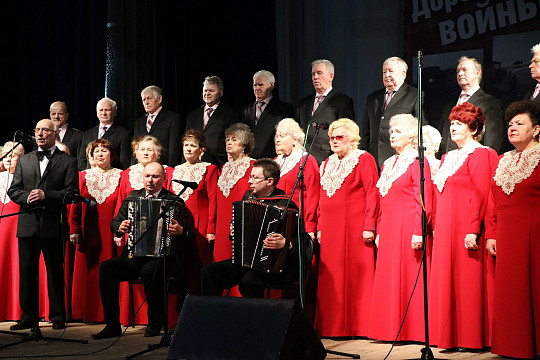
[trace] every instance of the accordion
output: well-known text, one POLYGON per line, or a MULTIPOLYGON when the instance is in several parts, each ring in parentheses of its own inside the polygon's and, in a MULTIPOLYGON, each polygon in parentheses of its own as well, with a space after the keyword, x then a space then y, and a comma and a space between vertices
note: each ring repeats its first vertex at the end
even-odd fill
POLYGON ((137 198, 132 200, 128 201, 128 219, 131 223, 127 241, 129 257, 159 257, 175 255, 177 252, 177 246, 176 241, 171 241, 172 236, 167 234, 167 227, 171 218, 182 224, 184 209, 184 205, 180 202, 175 202, 169 209, 167 215, 167 221, 161 219, 151 226, 160 215, 161 209, 175 201, 173 200, 154 198, 137 198))
POLYGON ((258 201, 246 200, 233 202, 232 255, 232 262, 241 266, 250 268, 256 271, 268 273, 281 273, 286 265, 290 240, 296 227, 298 211, 293 209, 286 209, 278 205, 266 204, 258 201), (264 247, 264 240, 270 233, 281 233, 287 240, 283 249, 268 249, 264 247), (286 210, 285 220, 280 224, 280 219, 286 210))

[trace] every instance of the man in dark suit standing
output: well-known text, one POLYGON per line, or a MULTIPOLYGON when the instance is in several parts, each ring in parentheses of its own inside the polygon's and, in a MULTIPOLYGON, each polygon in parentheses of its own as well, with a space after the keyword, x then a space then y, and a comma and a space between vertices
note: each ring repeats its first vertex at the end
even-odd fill
POLYGON ((86 156, 86 148, 89 143, 97 139, 103 138, 111 142, 113 149, 113 158, 111 166, 123 170, 130 166, 132 153, 131 148, 131 138, 129 130, 114 123, 114 119, 117 112, 117 106, 114 100, 108 98, 104 98, 97 102, 96 112, 100 123, 99 125, 84 132, 78 152, 78 167, 81 171, 91 167, 87 161, 86 156))
POLYGON ((457 67, 457 82, 461 89, 461 92, 457 99, 453 98, 444 105, 439 126, 440 131, 442 138, 439 152, 441 155, 451 150, 457 149, 456 143, 451 140, 449 116, 454 106, 468 102, 481 108, 486 118, 485 131, 480 142, 483 144, 492 148, 500 154, 511 149, 512 147, 507 139, 507 126, 501 101, 481 89, 479 84, 482 76, 482 66, 476 59, 464 56, 459 59, 457 67))
POLYGON ((405 83, 406 76, 408 67, 405 61, 398 57, 390 57, 383 62, 383 80, 384 88, 376 91, 368 95, 365 107, 363 122, 361 128, 359 148, 370 152, 374 157, 380 169, 386 159, 395 154, 395 150, 391 147, 390 142, 389 125, 391 117, 398 114, 411 114, 418 118, 417 104, 418 96, 416 88, 412 87, 405 83))
POLYGON ((256 101, 244 107, 241 114, 241 121, 249 126, 255 137, 255 148, 251 156, 256 159, 263 158, 272 158, 276 157, 274 141, 275 131, 275 127, 280 120, 294 117, 294 109, 292 104, 280 101, 273 97, 272 93, 275 82, 275 77, 271 72, 264 70, 260 70, 253 75, 253 88, 256 101))
POLYGON ((535 80, 536 82, 535 88, 532 89, 526 94, 525 99, 528 100, 532 100, 540 103, 540 95, 539 97, 540 91, 540 42, 531 48, 531 51, 533 55, 529 67, 531 74, 531 78, 535 80))
POLYGON ((57 149, 55 145, 58 129, 50 119, 43 119, 36 124, 35 133, 38 150, 21 157, 16 166, 12 184, 8 191, 8 195, 13 201, 21 206, 20 211, 36 211, 19 215, 17 230, 19 253, 20 290, 19 299, 22 312, 21 318, 16 324, 11 326, 11 330, 21 330, 33 327, 39 315, 35 305, 39 295, 36 291, 36 279, 39 273, 39 258, 42 251, 47 270, 49 305, 49 317, 53 324, 53 329, 65 329, 65 311, 63 258, 65 242, 69 233, 63 200, 67 193, 78 194, 78 176, 76 159, 57 149))
MULTIPOLYGON (((142 279, 148 303, 148 325, 145 333, 145 337, 155 336, 159 335, 163 322, 163 263, 159 257, 143 256, 128 257, 129 249, 125 246, 123 252, 120 256, 102 262, 100 266, 100 292, 104 313, 105 329, 91 336, 95 339, 103 339, 121 336, 120 320, 119 291, 120 282, 140 278, 142 279)), ((118 237, 122 237, 132 229, 132 225, 128 217, 128 201, 143 197, 165 199, 174 199, 175 195, 164 189, 163 185, 166 180, 166 174, 162 165, 154 161, 145 166, 143 174, 144 189, 132 191, 123 202, 117 214, 111 223, 111 230, 118 237)), ((172 218, 167 228, 167 234, 173 236, 179 236, 184 233, 184 227, 172 218)), ((175 237, 173 241, 182 241, 175 237)))
POLYGON ((179 114, 162 108, 162 89, 152 85, 142 90, 141 95, 143 105, 147 114, 136 119, 134 123, 134 138, 146 135, 152 135, 158 139, 163 148, 159 161, 163 164, 173 167, 179 165, 182 157, 181 138, 184 131, 184 127, 180 120, 179 114))
POLYGON ((68 125, 67 122, 69 115, 67 111, 67 107, 65 103, 61 101, 56 101, 51 104, 50 109, 50 119, 55 123, 59 130, 59 135, 56 141, 60 143, 64 143, 69 150, 71 156, 77 158, 78 156, 78 148, 80 143, 82 139, 83 132, 68 125))
MULTIPOLYGON (((300 100, 299 104, 297 117, 301 126, 307 133, 307 145, 308 148, 315 134, 315 129, 307 130, 310 123, 330 123, 340 118, 348 118, 354 121, 355 117, 353 99, 333 89, 332 84, 334 77, 334 65, 328 60, 320 59, 312 62, 312 81, 316 92, 300 100)), ((321 129, 313 143, 312 154, 317 160, 320 165, 331 153, 328 137, 328 133, 327 129, 321 129)))
POLYGON ((228 160, 225 148, 225 130, 230 126, 240 120, 239 112, 235 109, 222 103, 221 100, 224 88, 222 80, 217 76, 207 76, 203 83, 203 97, 204 105, 195 109, 188 114, 187 119, 186 130, 191 129, 196 129, 202 131, 205 137, 207 144, 207 149, 202 158, 202 160, 213 164, 220 167, 228 160))

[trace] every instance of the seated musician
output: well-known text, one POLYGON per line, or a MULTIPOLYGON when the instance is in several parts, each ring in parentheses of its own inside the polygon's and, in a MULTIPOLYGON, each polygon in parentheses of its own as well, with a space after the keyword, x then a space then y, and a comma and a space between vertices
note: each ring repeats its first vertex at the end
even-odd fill
MULTIPOLYGON (((231 259, 221 261, 207 265, 203 268, 201 277, 202 295, 215 296, 221 296, 224 290, 239 285, 239 290, 243 297, 264 297, 265 284, 280 284, 285 285, 294 282, 298 277, 297 240, 290 241, 288 259, 284 271, 280 274, 267 274, 244 267, 237 263, 233 263, 231 259)), ((263 158, 254 162, 249 180, 250 188, 243 196, 243 200, 255 200, 270 204, 286 206, 288 198, 283 190, 276 187, 280 177, 280 167, 275 161, 269 158, 263 158)), ((278 233, 272 233, 264 239, 264 246, 269 249, 283 249, 286 243, 285 237, 278 233)), ((291 202, 288 207, 296 208, 295 204, 291 202)))
MULTIPOLYGON (((106 325, 104 329, 91 336, 95 339, 104 339, 121 336, 119 296, 120 281, 134 280, 140 277, 143 283, 148 305, 148 324, 144 336, 159 336, 163 322, 163 263, 158 257, 140 256, 128 257, 128 246, 125 246, 121 255, 102 262, 100 266, 100 277, 99 281, 104 318, 106 325)), ((163 184, 166 179, 166 174, 162 165, 156 162, 151 162, 144 167, 143 180, 144 188, 140 190, 134 190, 127 196, 117 214, 111 223, 111 230, 117 237, 121 237, 130 231, 131 222, 127 220, 129 200, 144 197, 149 198, 153 197, 161 199, 172 199, 176 196, 163 188, 163 184)), ((179 236, 185 233, 183 227, 176 220, 172 219, 167 229, 168 235, 179 236)), ((168 270, 170 270, 169 262, 167 264, 168 270)), ((178 237, 173 241, 180 241, 178 237)))

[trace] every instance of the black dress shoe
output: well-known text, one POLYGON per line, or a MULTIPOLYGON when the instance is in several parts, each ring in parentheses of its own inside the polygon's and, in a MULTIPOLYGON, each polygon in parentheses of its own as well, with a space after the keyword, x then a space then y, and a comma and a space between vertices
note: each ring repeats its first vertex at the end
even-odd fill
POLYGON ((144 337, 150 337, 159 336, 160 334, 161 329, 161 325, 152 325, 147 327, 145 331, 144 337))
POLYGON ((15 324, 11 326, 10 325, 10 330, 17 331, 15 330, 19 330, 30 329, 34 327, 34 322, 30 320, 20 320, 15 324))
POLYGON ((52 325, 52 329, 57 330, 65 329, 66 327, 66 323, 63 321, 54 321, 52 325))
POLYGON ((96 334, 93 334, 90 336, 94 339, 106 339, 111 338, 118 337, 122 334, 121 327, 118 325, 106 325, 104 329, 96 334))

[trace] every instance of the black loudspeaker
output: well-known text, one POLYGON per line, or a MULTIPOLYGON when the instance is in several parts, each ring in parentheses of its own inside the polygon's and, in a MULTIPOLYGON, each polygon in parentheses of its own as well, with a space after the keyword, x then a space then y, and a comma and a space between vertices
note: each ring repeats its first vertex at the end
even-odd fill
POLYGON ((256 299, 225 297, 188 296, 184 302, 166 359, 207 360, 213 359, 248 360, 285 360, 294 359, 317 360, 326 358, 326 351, 304 312, 294 300, 256 299))

